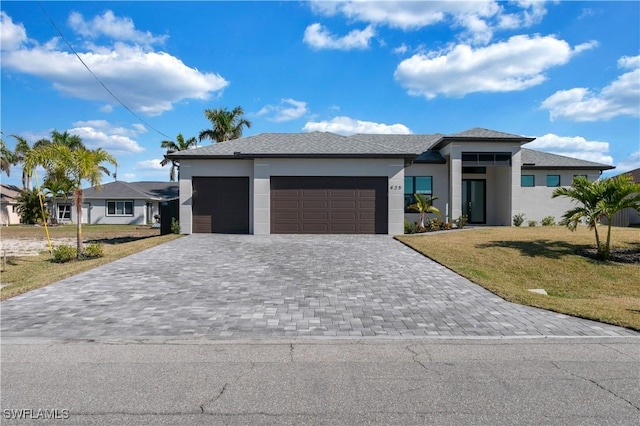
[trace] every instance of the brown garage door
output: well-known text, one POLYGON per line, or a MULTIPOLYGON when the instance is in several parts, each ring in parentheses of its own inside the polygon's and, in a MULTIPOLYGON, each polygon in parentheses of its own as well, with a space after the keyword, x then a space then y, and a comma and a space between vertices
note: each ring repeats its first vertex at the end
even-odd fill
POLYGON ((387 234, 388 228, 387 177, 271 177, 271 233, 277 234, 296 233, 321 234, 371 234, 378 233, 387 234))
POLYGON ((193 233, 216 233, 249 234, 249 177, 193 177, 192 182, 193 188, 192 205, 193 233))

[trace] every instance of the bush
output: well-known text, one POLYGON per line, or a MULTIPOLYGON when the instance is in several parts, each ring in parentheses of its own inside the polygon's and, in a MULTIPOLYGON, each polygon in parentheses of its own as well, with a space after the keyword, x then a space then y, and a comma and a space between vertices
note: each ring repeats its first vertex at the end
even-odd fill
POLYGON ((443 227, 444 223, 440 219, 434 218, 432 219, 431 219, 425 224, 426 230, 431 232, 435 231, 439 231, 443 229, 443 227))
POLYGON ((85 247, 83 255, 84 258, 96 258, 103 257, 104 255, 104 251, 102 245, 97 243, 91 243, 85 247))
POLYGON ((171 228, 172 233, 176 234, 180 234, 180 224, 178 220, 174 217, 172 217, 171 228))
POLYGON ((555 218, 552 216, 548 216, 544 218, 543 218, 541 222, 541 225, 544 226, 554 226, 556 225, 555 218))
POLYGON ((416 224, 408 221, 409 220, 405 220, 404 223, 404 233, 406 234, 410 234, 415 233, 416 229, 416 224))
POLYGON ((70 261, 76 258, 77 253, 75 248, 67 245, 61 245, 53 249, 52 253, 53 257, 53 262, 60 263, 65 263, 70 261))
POLYGON ((453 222, 454 227, 460 229, 464 228, 464 226, 466 226, 468 222, 468 217, 465 215, 461 215, 457 220, 456 218, 453 222))
POLYGON ((529 227, 533 227, 537 226, 537 221, 533 220, 529 220, 531 221, 528 221, 528 225, 529 227))
POLYGON ((524 221, 525 217, 525 215, 524 213, 520 213, 513 216, 513 225, 517 227, 520 227, 524 221))

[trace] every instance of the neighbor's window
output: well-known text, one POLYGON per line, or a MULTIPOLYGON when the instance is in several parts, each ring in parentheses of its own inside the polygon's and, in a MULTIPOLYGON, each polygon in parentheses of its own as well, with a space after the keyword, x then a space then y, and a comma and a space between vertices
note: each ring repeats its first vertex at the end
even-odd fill
POLYGON ((428 196, 432 195, 432 176, 405 176, 404 181, 404 200, 405 212, 411 212, 411 210, 408 210, 408 206, 415 203, 415 193, 424 194, 428 196))
POLYGON ((60 221, 71 220, 71 204, 62 204, 58 205, 58 220, 60 221))
POLYGON ((533 175, 521 175, 521 187, 534 187, 535 185, 535 176, 533 175))
POLYGON ((549 187, 560 187, 560 175, 547 175, 546 178, 546 186, 549 187))
POLYGON ((107 216, 133 216, 133 201, 107 201, 107 216))

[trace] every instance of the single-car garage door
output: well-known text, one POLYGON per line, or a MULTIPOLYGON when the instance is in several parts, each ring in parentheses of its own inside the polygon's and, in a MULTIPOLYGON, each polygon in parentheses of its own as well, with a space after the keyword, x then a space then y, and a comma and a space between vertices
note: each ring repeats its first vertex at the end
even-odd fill
POLYGON ((271 233, 276 234, 298 233, 317 234, 386 234, 388 230, 388 197, 387 186, 388 178, 384 177, 271 177, 271 233))
POLYGON ((193 177, 192 182, 193 187, 192 198, 193 233, 216 233, 249 234, 249 177, 193 177))

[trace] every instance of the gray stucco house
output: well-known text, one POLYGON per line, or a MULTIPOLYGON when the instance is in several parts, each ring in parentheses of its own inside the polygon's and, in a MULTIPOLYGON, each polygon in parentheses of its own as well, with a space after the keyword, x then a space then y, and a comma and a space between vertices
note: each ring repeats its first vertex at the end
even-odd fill
MULTIPOLYGON (((84 201, 82 209, 82 223, 91 224, 133 224, 142 225, 154 223, 154 216, 160 213, 160 203, 178 199, 179 195, 179 187, 177 182, 158 182, 152 181, 132 182, 116 181, 102 185, 100 189, 90 188, 84 190, 84 201)), ((60 211, 69 211, 69 219, 76 224, 77 218, 75 208, 71 208, 71 200, 65 203, 57 203, 56 209, 60 218, 60 211)))
POLYGON ((514 214, 525 213, 528 219, 539 220, 546 216, 558 217, 571 206, 569 200, 560 198, 552 200, 551 195, 555 187, 569 185, 574 176, 583 175, 593 180, 612 166, 521 148, 533 138, 478 128, 451 135, 397 135, 359 134, 348 137, 330 133, 267 133, 169 154, 168 158, 180 161, 180 218, 182 233, 351 233, 402 234, 404 219, 415 221, 417 215, 406 210, 416 192, 438 197, 434 204, 450 222, 465 214, 471 224, 510 225, 514 214))

